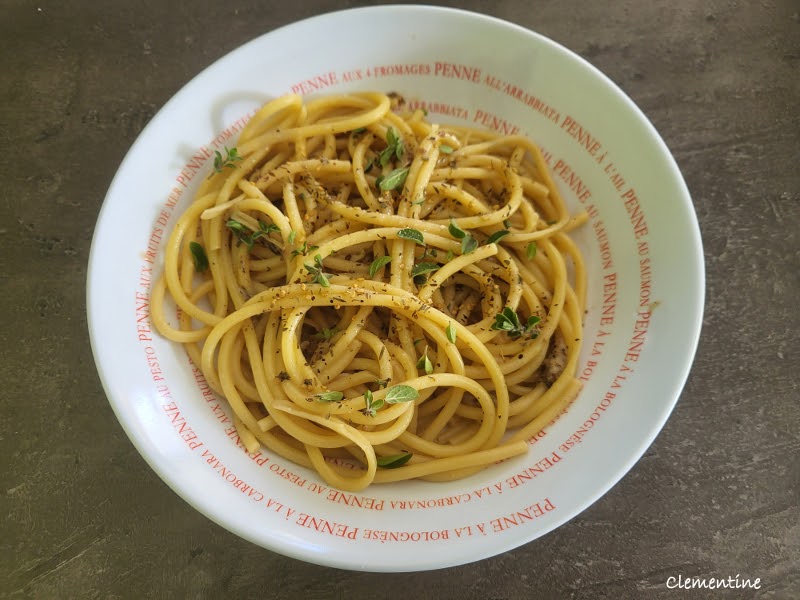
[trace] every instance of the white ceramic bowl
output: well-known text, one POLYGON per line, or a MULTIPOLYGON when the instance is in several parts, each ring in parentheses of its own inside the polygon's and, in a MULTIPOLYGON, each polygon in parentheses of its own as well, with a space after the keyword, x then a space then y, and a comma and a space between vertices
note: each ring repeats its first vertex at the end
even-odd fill
POLYGON ((109 399, 128 436, 155 471, 190 504, 232 532, 272 550, 310 562, 358 570, 413 571, 463 564, 515 548, 551 531, 592 504, 631 468, 665 423, 685 382, 699 337, 704 291, 701 239, 689 195, 670 152, 645 116, 610 80, 572 52, 526 29, 489 17, 451 9, 415 6, 382 6, 325 14, 270 32, 224 57, 187 84, 153 119, 130 150, 110 188, 98 221, 89 264, 88 313, 93 351, 109 399), (182 348, 153 333, 148 322, 150 281, 160 268, 163 239, 209 167, 208 154, 262 101, 292 91, 308 94, 353 90, 399 91, 408 99, 424 102, 430 119, 520 132, 534 138, 548 154, 558 182, 574 209, 587 208, 592 221, 574 235, 587 258, 590 275, 584 349, 579 369, 585 387, 573 405, 533 443, 528 454, 453 484, 416 482, 372 487, 360 494, 342 494, 328 488, 314 474, 266 451, 252 460, 231 440, 228 413, 196 378, 182 348))

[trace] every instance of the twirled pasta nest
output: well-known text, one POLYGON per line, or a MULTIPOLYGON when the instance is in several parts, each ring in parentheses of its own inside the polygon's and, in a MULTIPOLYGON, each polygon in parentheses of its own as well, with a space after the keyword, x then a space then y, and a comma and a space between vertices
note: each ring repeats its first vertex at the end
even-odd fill
POLYGON ((376 93, 321 97, 307 102, 295 95, 267 102, 242 131, 236 145, 217 154, 214 169, 178 221, 166 247, 163 274, 153 289, 153 322, 164 336, 183 344, 213 389, 230 403, 239 435, 250 453, 263 446, 299 464, 316 469, 330 485, 352 492, 373 483, 407 479, 452 480, 526 451, 527 441, 561 412, 580 390, 575 374, 584 312, 585 274, 581 254, 566 233, 586 220, 585 214, 572 217, 551 178, 538 147, 529 139, 430 123, 421 111, 407 112, 400 97, 376 93))

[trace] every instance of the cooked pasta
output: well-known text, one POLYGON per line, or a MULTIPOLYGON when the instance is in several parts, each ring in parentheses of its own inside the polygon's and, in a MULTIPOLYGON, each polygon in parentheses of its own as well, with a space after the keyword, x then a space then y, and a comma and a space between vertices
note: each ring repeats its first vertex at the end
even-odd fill
POLYGON ((575 374, 581 342, 586 283, 584 261, 567 232, 585 221, 586 214, 571 216, 536 145, 526 138, 430 123, 422 111, 406 111, 402 98, 375 92, 305 99, 298 96, 280 97, 263 105, 240 134, 235 147, 220 149, 213 170, 175 225, 165 249, 163 274, 152 289, 152 321, 163 336, 182 344, 211 387, 230 404, 239 436, 249 453, 264 448, 317 472, 330 485, 349 492, 374 484, 414 478, 439 481, 464 477, 527 450, 528 441, 568 405, 581 388, 575 374))

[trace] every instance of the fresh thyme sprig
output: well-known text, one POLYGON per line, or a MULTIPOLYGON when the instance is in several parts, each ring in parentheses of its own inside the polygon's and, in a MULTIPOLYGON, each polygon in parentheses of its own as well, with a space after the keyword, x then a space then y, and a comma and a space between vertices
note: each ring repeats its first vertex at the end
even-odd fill
POLYGON ((319 247, 315 245, 309 245, 307 241, 304 241, 301 247, 297 249, 292 250, 291 255, 294 256, 302 255, 303 256, 307 256, 311 252, 318 249, 319 247))
POLYGON ((224 168, 235 168, 235 163, 242 160, 242 157, 239 155, 236 147, 230 148, 230 150, 226 145, 224 148, 225 152, 225 156, 218 150, 214 152, 214 160, 213 171, 209 176, 210 179, 215 173, 221 173, 224 168))
POLYGON ((385 166, 395 157, 399 160, 401 160, 405 153, 405 147, 401 137, 400 137, 392 126, 387 129, 386 137, 387 147, 378 154, 378 159, 381 166, 385 166))
POLYGON ((237 243, 243 243, 247 245, 248 249, 252 249, 255 242, 262 237, 267 238, 270 233, 281 231, 276 224, 267 224, 259 220, 258 225, 259 229, 255 231, 251 230, 248 226, 234 219, 230 219, 226 222, 226 226, 237 236, 237 243))
POLYGON ((541 320, 538 316, 533 315, 528 318, 525 324, 521 323, 520 319, 516 312, 510 307, 506 306, 502 311, 495 316, 495 322, 491 325, 491 329, 505 332, 510 338, 515 339, 528 334, 532 340, 538 337, 539 332, 537 326, 541 320))
POLYGON ((365 401, 365 407, 362 411, 363 414, 370 417, 374 417, 379 409, 384 406, 386 400, 382 399, 375 400, 373 397, 373 393, 369 390, 367 390, 364 395, 365 401))
POLYGON ((314 265, 306 263, 304 265, 306 269, 312 277, 311 283, 317 283, 324 287, 330 287, 330 283, 327 276, 323 271, 322 260, 321 255, 317 254, 314 258, 314 265))

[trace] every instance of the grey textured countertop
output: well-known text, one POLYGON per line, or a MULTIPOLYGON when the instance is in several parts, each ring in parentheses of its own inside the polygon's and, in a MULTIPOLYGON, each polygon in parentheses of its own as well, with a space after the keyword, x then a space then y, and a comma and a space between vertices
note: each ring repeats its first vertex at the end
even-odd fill
POLYGON ((800 6, 796 1, 735 2, 696 0, 594 3, 578 1, 466 0, 456 6, 504 18, 549 36, 585 57, 619 84, 647 114, 675 154, 693 197, 705 245, 707 300, 704 328, 693 370, 672 418, 643 458, 605 497, 561 528, 517 550, 467 566, 417 574, 384 575, 338 571, 285 558, 237 538, 192 509, 149 469, 116 422, 97 376, 89 345, 85 312, 85 280, 91 235, 105 192, 126 151, 149 119, 192 76, 233 48, 276 27, 318 13, 363 3, 309 2, 75 2, 5 0, 0 6, 0 122, 2 199, 0 223, 2 378, 5 382, 0 423, 0 515, 0 598, 457 598, 465 600, 528 598, 800 598, 800 403, 799 392, 800 202, 800 6), (761 578, 759 590, 679 590, 667 588, 667 578, 680 576, 761 578))

